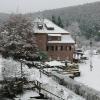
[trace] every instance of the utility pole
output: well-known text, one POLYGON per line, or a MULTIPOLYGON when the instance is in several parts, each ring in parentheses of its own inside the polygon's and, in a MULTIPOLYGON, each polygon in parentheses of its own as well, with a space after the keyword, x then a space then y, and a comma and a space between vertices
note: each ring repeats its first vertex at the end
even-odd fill
MULTIPOLYGON (((40 64, 40 70, 39 68, 40 74, 40 79, 42 76, 42 72, 41 71, 43 70, 43 66, 40 64)), ((42 56, 40 56, 40 60, 42 60, 42 56)))
POLYGON ((23 65, 22 59, 20 59, 21 65, 21 80, 19 81, 21 81, 19 89, 22 91, 23 91, 23 67, 22 69, 23 65))
POLYGON ((93 52, 92 51, 92 37, 90 40, 90 70, 91 72, 93 68, 92 59, 93 52))
MULTIPOLYGON (((93 67, 92 59, 93 53, 92 46, 93 48, 93 41, 92 40, 93 34, 91 32, 90 37, 90 71, 92 71, 93 67)), ((94 27, 93 26, 93 28, 94 28, 94 27)))
POLYGON ((23 73, 22 62, 22 58, 21 60, 21 80, 23 77, 23 73))

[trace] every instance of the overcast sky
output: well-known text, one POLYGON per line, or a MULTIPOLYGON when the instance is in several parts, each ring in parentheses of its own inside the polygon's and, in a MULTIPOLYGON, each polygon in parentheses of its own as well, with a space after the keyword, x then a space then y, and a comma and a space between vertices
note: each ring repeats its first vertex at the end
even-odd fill
POLYGON ((45 10, 57 8, 66 7, 76 5, 87 3, 98 1, 100 1, 100 0, 0 0, 0 12, 11 13, 16 13, 16 12, 20 13, 24 13, 33 12, 45 10))

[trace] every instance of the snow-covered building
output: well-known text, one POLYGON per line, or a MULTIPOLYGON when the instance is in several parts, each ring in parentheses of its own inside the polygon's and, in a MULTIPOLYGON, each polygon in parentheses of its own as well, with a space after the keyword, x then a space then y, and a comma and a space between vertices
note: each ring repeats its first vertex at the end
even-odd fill
POLYGON ((36 41, 38 46, 40 50, 46 51, 49 57, 50 58, 54 60, 67 60, 65 59, 70 60, 72 61, 73 59, 74 46, 75 42, 68 31, 65 30, 54 24, 54 23, 47 19, 36 18, 33 23, 34 23, 34 27, 33 29, 36 37, 36 41))

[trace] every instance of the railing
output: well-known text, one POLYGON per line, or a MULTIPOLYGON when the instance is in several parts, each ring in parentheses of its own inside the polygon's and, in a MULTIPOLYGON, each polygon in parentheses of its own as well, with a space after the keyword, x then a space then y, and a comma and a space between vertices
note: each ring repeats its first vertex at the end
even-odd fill
POLYGON ((37 92, 44 94, 44 96, 51 98, 54 100, 65 100, 65 99, 57 95, 46 89, 45 90, 46 86, 42 84, 38 81, 36 81, 36 86, 37 92))

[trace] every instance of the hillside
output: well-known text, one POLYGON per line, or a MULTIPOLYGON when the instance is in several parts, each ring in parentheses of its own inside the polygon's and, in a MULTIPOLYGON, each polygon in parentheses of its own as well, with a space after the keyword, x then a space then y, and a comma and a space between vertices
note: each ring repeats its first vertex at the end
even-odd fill
POLYGON ((0 13, 0 24, 4 23, 9 17, 9 14, 4 13, 0 13))
MULTIPOLYGON (((78 35, 85 36, 88 40, 92 35, 96 41, 100 41, 100 2, 94 2, 96 3, 91 3, 77 6, 67 7, 57 9, 47 10, 40 12, 32 13, 28 14, 24 14, 33 19, 36 17, 41 16, 48 18, 52 20, 52 16, 54 16, 56 21, 57 21, 59 16, 60 16, 61 19, 63 24, 64 28, 71 32, 74 35, 78 35)), ((9 16, 8 14, 0 13, 0 24, 7 20, 9 16)))

